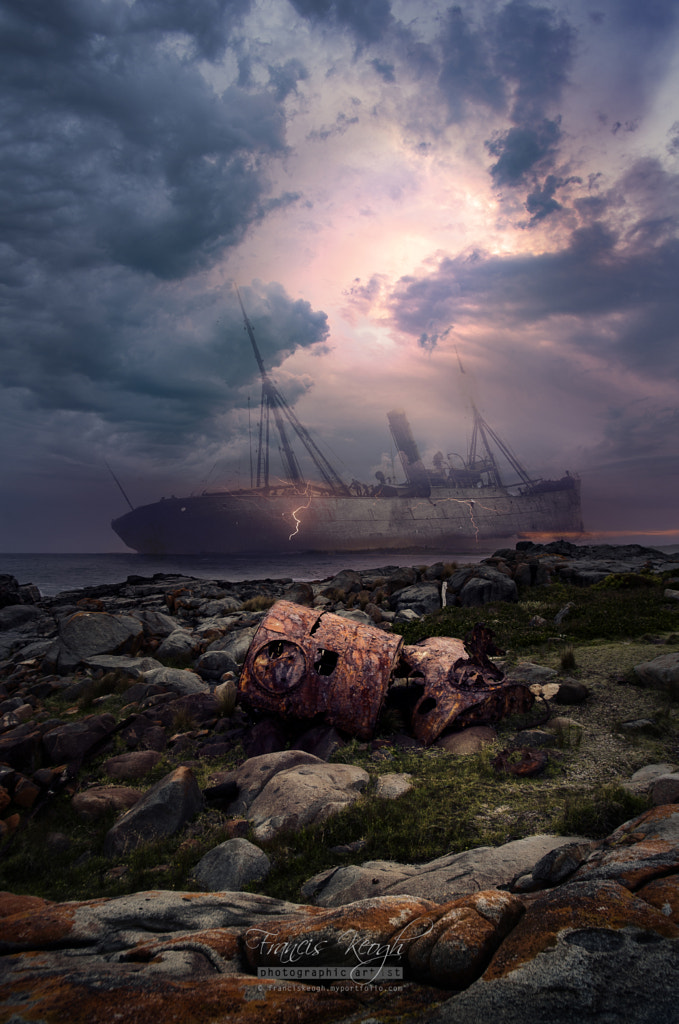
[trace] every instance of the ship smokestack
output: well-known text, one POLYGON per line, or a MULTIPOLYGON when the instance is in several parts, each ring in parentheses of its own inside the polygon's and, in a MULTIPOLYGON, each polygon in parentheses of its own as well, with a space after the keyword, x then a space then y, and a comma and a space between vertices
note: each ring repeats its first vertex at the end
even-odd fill
POLYGON ((428 496, 430 492, 430 485, 428 473, 423 463, 407 417, 404 411, 392 410, 387 414, 391 433, 400 456, 406 478, 413 489, 413 493, 424 496, 428 496))

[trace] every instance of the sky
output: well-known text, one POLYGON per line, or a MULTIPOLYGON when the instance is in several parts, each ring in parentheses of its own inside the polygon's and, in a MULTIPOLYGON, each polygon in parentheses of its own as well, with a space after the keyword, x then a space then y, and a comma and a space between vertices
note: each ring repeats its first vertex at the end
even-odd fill
POLYGON ((562 2, 393 0, 0 0, 0 460, 0 552, 124 551, 109 522, 128 509, 113 472, 133 504, 250 483, 250 453, 259 411, 260 381, 234 289, 238 285, 271 378, 343 476, 373 483, 376 470, 391 474, 393 452, 386 412, 404 408, 423 455, 466 451, 474 403, 535 477, 558 478, 567 470, 581 476, 585 528, 596 536, 644 536, 650 544, 679 542, 679 2, 673 0, 566 0, 562 2))

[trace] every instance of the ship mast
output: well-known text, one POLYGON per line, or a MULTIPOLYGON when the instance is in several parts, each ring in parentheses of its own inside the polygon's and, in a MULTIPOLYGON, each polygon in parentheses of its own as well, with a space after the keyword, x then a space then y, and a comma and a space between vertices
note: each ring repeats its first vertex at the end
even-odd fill
POLYGON ((288 437, 284 417, 305 447, 324 481, 336 492, 348 495, 350 490, 323 454, 307 430, 300 422, 269 377, 256 341, 254 330, 245 310, 239 289, 235 288, 244 320, 244 324, 250 340, 260 373, 262 385, 259 432, 259 443, 257 465, 257 487, 269 488, 269 461, 270 417, 273 416, 280 441, 280 452, 287 478, 296 489, 303 493, 307 485, 288 437))
POLYGON ((527 471, 513 453, 481 415, 472 401, 472 407, 474 423, 469 447, 468 464, 468 469, 481 473, 486 472, 493 483, 499 487, 505 486, 502 480, 499 468, 492 449, 491 440, 497 447, 525 485, 530 485, 534 482, 530 477, 527 471))

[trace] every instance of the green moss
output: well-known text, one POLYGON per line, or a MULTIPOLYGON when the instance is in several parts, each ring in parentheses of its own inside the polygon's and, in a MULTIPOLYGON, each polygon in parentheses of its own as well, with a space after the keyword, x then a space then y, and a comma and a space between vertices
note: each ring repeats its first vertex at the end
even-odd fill
POLYGON ((666 633, 676 629, 679 622, 679 607, 668 606, 663 597, 663 587, 654 585, 631 587, 626 584, 602 588, 598 585, 588 588, 553 584, 540 590, 539 602, 533 596, 527 601, 497 603, 478 608, 448 607, 415 623, 395 626, 394 631, 402 634, 406 643, 412 643, 429 636, 464 636, 481 620, 494 631, 498 645, 514 652, 538 651, 554 639, 567 644, 604 640, 630 639, 640 637, 647 633, 666 633), (555 615, 570 601, 574 605, 559 627, 554 624, 555 615), (536 613, 546 620, 544 625, 530 625, 536 613))

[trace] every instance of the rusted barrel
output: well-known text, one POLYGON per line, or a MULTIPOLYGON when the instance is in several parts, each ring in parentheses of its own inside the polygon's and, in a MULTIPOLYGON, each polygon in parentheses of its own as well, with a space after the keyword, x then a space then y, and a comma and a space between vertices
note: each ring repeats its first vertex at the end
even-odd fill
POLYGON ((269 611, 261 623, 248 651, 239 684, 239 690, 246 702, 256 709, 277 714, 285 718, 310 719, 322 714, 323 721, 361 739, 368 739, 372 736, 402 645, 402 638, 340 616, 280 600, 269 611))

